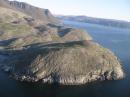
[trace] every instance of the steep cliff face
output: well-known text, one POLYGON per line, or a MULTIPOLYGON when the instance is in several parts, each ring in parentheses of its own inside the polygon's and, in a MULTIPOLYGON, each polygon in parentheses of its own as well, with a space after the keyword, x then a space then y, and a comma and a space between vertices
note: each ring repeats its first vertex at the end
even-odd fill
POLYGON ((46 24, 49 23, 56 23, 56 24, 60 23, 60 21, 52 15, 48 9, 39 8, 28 4, 23 2, 12 1, 4 0, 0 0, 0 6, 2 7, 11 8, 11 9, 20 11, 31 16, 32 18, 37 19, 41 21, 46 24))
POLYGON ((41 20, 45 23, 60 23, 60 21, 53 16, 48 9, 46 9, 35 7, 26 3, 22 2, 12 1, 10 1, 10 5, 14 7, 16 7, 16 9, 25 13, 31 16, 35 19, 37 19, 41 20))

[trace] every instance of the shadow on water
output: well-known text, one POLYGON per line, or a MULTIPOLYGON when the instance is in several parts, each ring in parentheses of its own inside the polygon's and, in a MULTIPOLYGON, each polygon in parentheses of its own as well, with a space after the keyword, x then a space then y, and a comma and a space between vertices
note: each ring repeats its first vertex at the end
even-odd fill
POLYGON ((123 86, 120 84, 124 83, 124 80, 116 81, 109 81, 93 83, 88 85, 74 86, 69 86, 51 85, 43 84, 43 85, 36 83, 35 84, 22 82, 17 81, 7 78, 7 75, 1 73, 0 76, 1 76, 0 80, 1 80, 0 86, 2 87, 0 90, 0 97, 37 97, 35 96, 40 97, 82 97, 80 96, 85 97, 118 97, 129 97, 130 94, 128 90, 127 91, 128 86, 130 88, 127 84, 127 86, 123 86))

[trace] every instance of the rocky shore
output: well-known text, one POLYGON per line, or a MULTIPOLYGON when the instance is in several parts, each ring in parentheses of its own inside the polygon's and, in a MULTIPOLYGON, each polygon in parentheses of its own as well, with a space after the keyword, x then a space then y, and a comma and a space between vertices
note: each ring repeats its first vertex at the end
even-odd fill
POLYGON ((122 67, 119 62, 119 61, 115 55, 109 50, 102 47, 98 44, 91 41, 76 41, 78 42, 61 43, 45 44, 47 45, 41 44, 34 46, 36 47, 31 47, 31 45, 28 49, 15 51, 10 52, 12 53, 11 58, 9 58, 7 64, 9 65, 4 66, 3 70, 10 72, 10 73, 14 79, 22 81, 35 82, 41 81, 43 83, 57 83, 65 85, 76 85, 89 83, 95 81, 112 80, 116 80, 124 78, 124 73, 122 67))

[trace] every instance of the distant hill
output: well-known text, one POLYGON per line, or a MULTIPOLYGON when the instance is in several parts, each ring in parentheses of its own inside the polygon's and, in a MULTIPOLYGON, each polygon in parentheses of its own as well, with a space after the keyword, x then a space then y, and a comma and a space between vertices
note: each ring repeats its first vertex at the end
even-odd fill
POLYGON ((113 27, 124 28, 130 28, 130 22, 118 20, 108 19, 97 18, 84 16, 57 16, 59 19, 64 20, 76 21, 81 22, 89 23, 102 25, 107 26, 113 27))
POLYGON ((42 23, 60 23, 60 21, 52 15, 48 9, 39 8, 31 5, 24 2, 12 1, 4 0, 0 0, 0 6, 3 7, 8 8, 22 12, 29 15, 33 18, 35 19, 39 19, 39 20, 44 22, 42 23))
POLYGON ((10 5, 16 7, 17 9, 18 10, 23 12, 27 14, 32 16, 33 18, 42 20, 43 21, 49 23, 47 22, 54 23, 60 23, 60 21, 52 15, 48 9, 39 8, 31 5, 23 2, 11 1, 10 0, 10 5))

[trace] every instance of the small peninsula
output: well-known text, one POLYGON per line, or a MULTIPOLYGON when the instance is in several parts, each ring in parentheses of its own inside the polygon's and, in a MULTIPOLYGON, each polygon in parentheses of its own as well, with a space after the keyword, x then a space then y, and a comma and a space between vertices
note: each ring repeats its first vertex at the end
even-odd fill
POLYGON ((15 79, 21 81, 33 82, 50 83, 56 83, 64 85, 77 85, 89 83, 96 81, 111 80, 116 80, 124 78, 125 75, 120 60, 108 49, 103 47, 97 43, 93 41, 92 37, 85 31, 81 29, 78 29, 67 26, 62 25, 61 21, 54 17, 48 9, 39 8, 23 2, 3 0, 0 0, 0 68, 5 71, 9 73, 10 76, 15 79))

